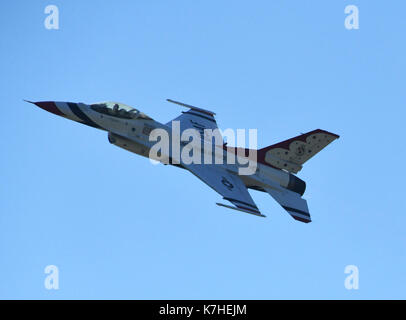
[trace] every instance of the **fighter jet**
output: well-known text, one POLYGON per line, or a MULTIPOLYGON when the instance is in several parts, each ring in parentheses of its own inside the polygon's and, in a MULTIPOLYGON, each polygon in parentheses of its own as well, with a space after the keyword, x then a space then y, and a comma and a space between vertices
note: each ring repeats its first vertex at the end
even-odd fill
MULTIPOLYGON (((165 124, 156 121, 137 109, 118 102, 103 102, 90 104, 54 101, 29 102, 53 114, 108 132, 108 141, 112 144, 141 156, 151 158, 151 151, 156 142, 151 140, 151 133, 156 129, 165 130, 170 138, 173 138, 173 124, 178 122, 181 132, 187 129, 196 129, 200 134, 200 138, 203 145, 213 145, 212 152, 220 152, 224 159, 229 156, 237 158, 242 155, 248 157, 255 152, 255 170, 252 174, 244 175, 239 175, 240 162, 236 161, 229 163, 191 163, 178 158, 175 162, 172 153, 175 148, 172 144, 166 158, 170 160, 166 164, 173 165, 189 171, 221 195, 223 199, 229 201, 232 205, 217 203, 217 205, 262 217, 266 217, 260 211, 249 193, 248 188, 268 193, 296 220, 306 223, 311 222, 311 218, 306 200, 302 198, 306 188, 306 183, 295 175, 302 169, 303 164, 333 141, 339 138, 338 135, 321 129, 317 129, 257 150, 242 148, 230 147, 225 143, 218 143, 207 140, 204 134, 205 129, 214 130, 218 128, 214 112, 173 100, 166 100, 187 108, 180 116, 165 124)), ((185 142, 180 141, 179 151, 187 147, 185 142)))

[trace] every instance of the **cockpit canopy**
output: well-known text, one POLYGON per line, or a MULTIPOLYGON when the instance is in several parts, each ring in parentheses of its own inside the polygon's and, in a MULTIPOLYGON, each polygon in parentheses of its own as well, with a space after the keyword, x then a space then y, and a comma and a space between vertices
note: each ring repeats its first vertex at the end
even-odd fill
POLYGON ((136 109, 127 105, 121 103, 115 102, 103 102, 90 105, 91 109, 97 112, 111 116, 126 119, 138 119, 153 120, 143 113, 136 109))

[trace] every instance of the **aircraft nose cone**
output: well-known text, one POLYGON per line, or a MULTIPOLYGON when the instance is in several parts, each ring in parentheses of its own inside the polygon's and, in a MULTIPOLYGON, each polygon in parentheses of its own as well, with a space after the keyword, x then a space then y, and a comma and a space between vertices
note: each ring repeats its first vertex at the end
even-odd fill
POLYGON ((59 116, 63 116, 65 115, 61 112, 53 101, 44 101, 36 102, 26 101, 34 104, 42 109, 59 116))

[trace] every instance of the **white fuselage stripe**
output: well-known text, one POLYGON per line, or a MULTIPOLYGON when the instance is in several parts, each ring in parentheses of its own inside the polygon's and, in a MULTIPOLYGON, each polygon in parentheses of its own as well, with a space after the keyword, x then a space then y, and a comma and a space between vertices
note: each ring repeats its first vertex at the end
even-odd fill
POLYGON ((56 106, 60 109, 61 112, 65 114, 68 118, 78 122, 84 122, 79 118, 72 112, 70 108, 66 102, 55 102, 56 106))

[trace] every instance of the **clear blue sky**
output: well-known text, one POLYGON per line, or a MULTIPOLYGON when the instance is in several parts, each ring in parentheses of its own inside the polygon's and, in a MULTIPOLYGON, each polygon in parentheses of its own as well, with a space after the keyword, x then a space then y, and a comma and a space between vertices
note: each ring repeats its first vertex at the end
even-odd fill
POLYGON ((0 96, 2 103, 0 186, 0 298, 29 298, 50 299, 73 298, 171 299, 374 298, 406 298, 406 265, 404 143, 406 48, 404 39, 406 28, 406 4, 398 1, 70 1, 10 1, 1 3, 0 96), (263 147, 318 127, 339 134, 340 138, 307 163, 299 176, 307 182, 306 194, 314 222, 306 225, 293 220, 269 195, 252 191, 253 198, 267 218, 263 219, 215 206, 221 197, 189 173, 170 166, 153 166, 148 160, 108 144, 106 133, 56 116, 26 103, 21 99, 89 102, 115 100, 137 107, 158 121, 166 122, 176 117, 183 108, 165 102, 166 97, 214 110, 221 128, 258 128, 258 146, 263 147), (349 4, 359 5, 360 30, 344 29, 344 7, 349 4), (60 15, 60 30, 46 30, 44 9, 47 4, 57 4, 60 15), (359 266, 359 290, 348 291, 344 286, 344 267, 351 264, 359 266), (60 290, 44 289, 44 268, 48 265, 58 265, 60 290))

